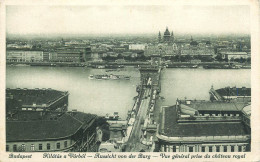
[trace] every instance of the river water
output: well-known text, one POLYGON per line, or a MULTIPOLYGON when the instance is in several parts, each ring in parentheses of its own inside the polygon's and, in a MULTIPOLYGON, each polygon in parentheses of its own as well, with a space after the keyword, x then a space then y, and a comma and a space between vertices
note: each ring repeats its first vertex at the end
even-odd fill
MULTIPOLYGON (((65 91, 69 91, 69 110, 75 109, 87 113, 91 113, 99 115, 105 115, 108 113, 119 112, 119 114, 122 119, 126 119, 127 111, 131 109, 134 103, 133 97, 137 96, 136 89, 136 85, 140 83, 140 73, 136 68, 128 67, 119 72, 108 72, 110 73, 122 75, 127 75, 131 76, 131 80, 91 80, 87 77, 92 74, 106 74, 105 69, 96 69, 77 67, 27 67, 7 66, 6 71, 6 88, 50 88, 65 91)), ((209 96, 208 92, 212 85, 213 85, 215 89, 228 86, 247 87, 251 87, 251 79, 250 69, 229 70, 225 69, 166 69, 162 70, 161 81, 162 87, 161 94, 165 99, 162 104, 165 105, 174 105, 177 98, 182 99, 201 99, 208 100, 209 96)))

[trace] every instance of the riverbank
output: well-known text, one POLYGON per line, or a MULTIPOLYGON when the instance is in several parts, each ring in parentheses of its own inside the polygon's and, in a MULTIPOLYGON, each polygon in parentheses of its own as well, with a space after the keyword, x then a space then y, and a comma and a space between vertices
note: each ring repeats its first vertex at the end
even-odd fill
MULTIPOLYGON (((81 63, 61 62, 6 62, 6 65, 11 66, 40 66, 61 67, 88 67, 101 69, 105 69, 122 68, 125 66, 132 66, 137 67, 140 65, 149 65, 152 63, 148 62, 119 62, 121 63, 115 62, 87 62, 81 63)), ((216 69, 241 69, 239 68, 245 69, 249 69, 251 68, 251 64, 232 62, 202 62, 198 63, 182 62, 178 62, 166 63, 167 62, 161 64, 167 68, 195 68, 216 69)))

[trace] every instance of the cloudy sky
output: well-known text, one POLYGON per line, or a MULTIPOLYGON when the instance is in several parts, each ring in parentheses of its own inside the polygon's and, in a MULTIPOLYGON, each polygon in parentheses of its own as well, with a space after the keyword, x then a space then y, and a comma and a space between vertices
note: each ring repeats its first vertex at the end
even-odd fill
POLYGON ((250 33, 250 8, 247 6, 160 6, 155 6, 7 6, 6 11, 6 30, 8 34, 136 34, 157 33, 159 30, 164 31, 166 26, 167 26, 176 33, 213 33, 250 33))

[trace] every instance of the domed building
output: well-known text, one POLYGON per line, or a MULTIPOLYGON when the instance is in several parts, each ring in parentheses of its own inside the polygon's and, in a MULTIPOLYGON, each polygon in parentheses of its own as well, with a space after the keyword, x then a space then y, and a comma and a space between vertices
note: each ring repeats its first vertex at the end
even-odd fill
POLYGON ((173 43, 174 39, 173 31, 172 30, 171 34, 169 30, 167 26, 166 29, 163 35, 163 39, 161 41, 161 34, 159 30, 158 40, 159 42, 168 43, 173 43))
POLYGON ((191 35, 191 40, 190 45, 193 46, 198 46, 198 42, 193 40, 192 36, 191 35))
POLYGON ((164 33, 164 37, 163 35, 164 42, 169 42, 171 39, 171 35, 168 29, 168 27, 166 27, 166 29, 164 33))

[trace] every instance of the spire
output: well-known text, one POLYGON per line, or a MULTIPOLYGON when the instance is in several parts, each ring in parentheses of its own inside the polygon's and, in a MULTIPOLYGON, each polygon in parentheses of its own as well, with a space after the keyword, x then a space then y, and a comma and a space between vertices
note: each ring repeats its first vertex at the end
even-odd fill
POLYGON ((173 44, 174 41, 174 35, 172 30, 171 35, 171 40, 173 44))
POLYGON ((161 35, 160 30, 158 36, 158 41, 161 42, 161 35))

